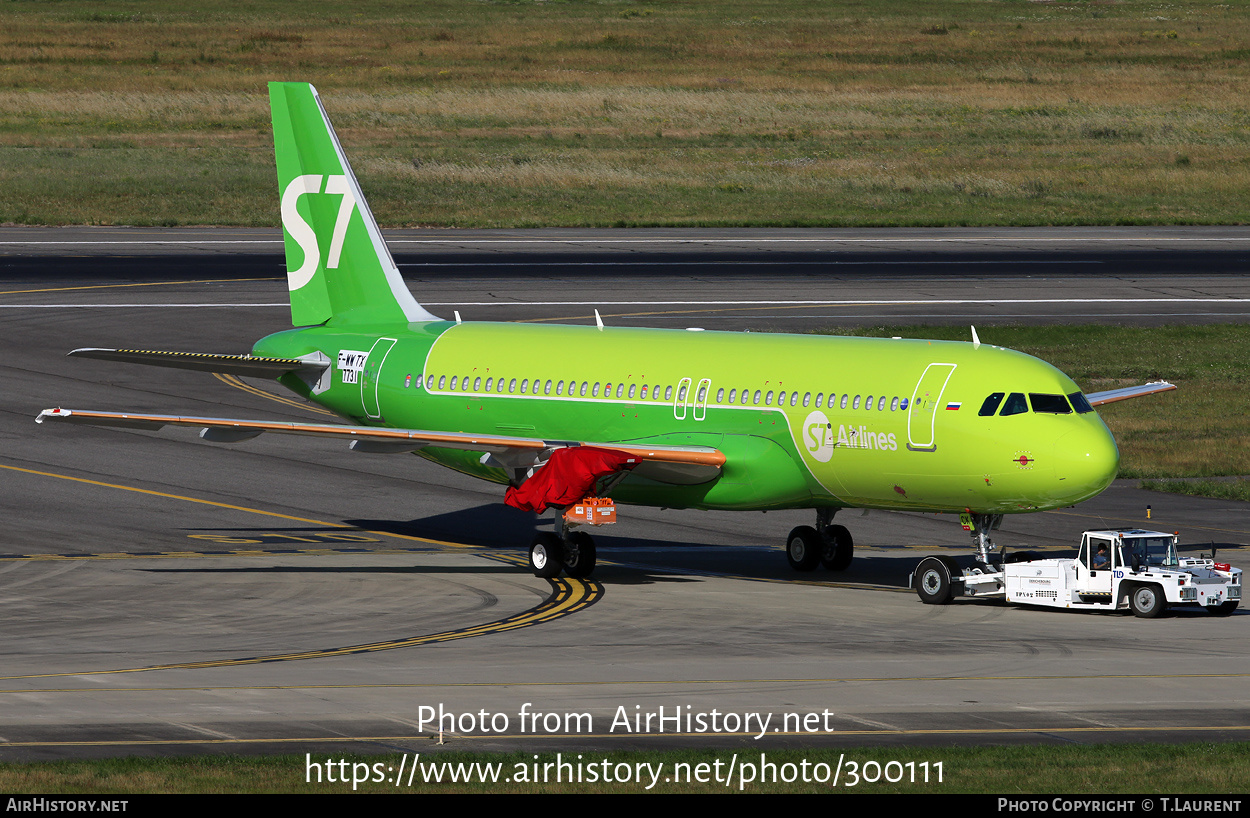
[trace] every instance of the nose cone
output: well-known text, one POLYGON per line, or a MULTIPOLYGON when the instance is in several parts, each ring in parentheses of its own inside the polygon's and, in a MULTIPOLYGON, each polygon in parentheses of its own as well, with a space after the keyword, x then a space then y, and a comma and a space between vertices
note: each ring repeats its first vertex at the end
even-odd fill
POLYGON ((1054 450, 1055 473, 1068 504, 1077 503, 1096 496, 1108 487, 1117 474, 1119 465, 1119 451, 1113 436, 1101 419, 1087 416, 1089 420, 1078 428, 1065 433, 1056 440, 1054 450))

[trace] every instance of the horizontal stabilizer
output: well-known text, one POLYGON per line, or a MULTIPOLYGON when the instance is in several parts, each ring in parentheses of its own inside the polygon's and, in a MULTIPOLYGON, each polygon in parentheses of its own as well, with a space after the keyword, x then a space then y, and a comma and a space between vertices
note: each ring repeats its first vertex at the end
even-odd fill
POLYGON ((1167 391, 1175 390, 1176 386, 1165 381, 1157 381, 1142 385, 1088 394, 1085 396, 1091 406, 1095 407, 1127 399, 1149 395, 1167 391))
POLYGON ((312 359, 275 358, 241 355, 120 349, 83 348, 70 351, 69 356, 209 372, 261 378, 276 379, 288 373, 320 373, 330 366, 330 361, 322 355, 317 355, 318 360, 312 359))
POLYGON ((50 420, 76 424, 156 430, 168 425, 198 427, 204 430, 202 438, 211 442, 232 442, 249 438, 265 432, 334 438, 369 443, 352 447, 365 452, 409 451, 427 445, 443 448, 492 453, 499 456, 513 467, 530 467, 546 460, 555 449, 590 445, 611 448, 647 462, 701 467, 704 480, 713 479, 725 462, 725 454, 713 448, 672 446, 646 447, 599 442, 565 441, 495 435, 485 435, 329 424, 238 420, 234 419, 56 409, 43 410, 35 420, 39 423, 50 420))

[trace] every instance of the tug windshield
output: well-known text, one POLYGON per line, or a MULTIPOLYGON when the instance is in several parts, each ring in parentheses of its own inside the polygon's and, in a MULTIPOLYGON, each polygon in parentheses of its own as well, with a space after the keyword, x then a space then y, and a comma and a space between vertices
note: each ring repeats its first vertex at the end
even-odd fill
POLYGON ((1137 537, 1135 538, 1125 538, 1123 542, 1126 557, 1131 561, 1134 555, 1137 559, 1139 564, 1143 566, 1176 567, 1178 563, 1172 537, 1137 537))

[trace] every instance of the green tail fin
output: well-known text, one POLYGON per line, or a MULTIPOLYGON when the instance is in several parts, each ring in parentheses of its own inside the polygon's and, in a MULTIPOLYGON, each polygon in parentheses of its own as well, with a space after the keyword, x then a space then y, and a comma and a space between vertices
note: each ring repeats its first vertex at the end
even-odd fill
POLYGON ((293 325, 303 326, 327 323, 395 323, 440 320, 421 307, 409 292, 382 237, 315 89, 308 83, 269 83, 269 87, 293 325))

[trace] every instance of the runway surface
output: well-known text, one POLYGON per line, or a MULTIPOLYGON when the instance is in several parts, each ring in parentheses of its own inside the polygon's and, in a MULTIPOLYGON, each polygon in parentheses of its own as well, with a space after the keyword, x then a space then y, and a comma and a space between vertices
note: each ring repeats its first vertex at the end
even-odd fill
MULTIPOLYGON (((1158 621, 1020 609, 974 601, 929 608, 901 587, 923 553, 966 553, 969 540, 951 517, 887 513, 838 517, 856 536, 857 560, 847 573, 799 575, 788 569, 780 543, 810 512, 736 514, 623 508, 621 523, 599 535, 601 568, 592 582, 537 580, 520 566, 538 520, 502 506, 499 490, 409 456, 361 456, 329 442, 273 437, 227 446, 202 443, 191 429, 153 433, 34 425, 37 411, 54 406, 300 420, 323 417, 269 383, 63 357, 80 345, 245 353, 256 338, 289 325, 279 243, 272 231, 0 228, 0 326, 3 339, 0 478, 5 515, 0 561, 0 759, 212 752, 436 752, 437 707, 462 717, 440 748, 603 751, 630 747, 934 745, 974 743, 1227 740, 1250 735, 1248 614, 1221 619, 1183 611, 1158 621), (617 717, 663 708, 666 713, 773 714, 764 736, 743 718, 735 730, 628 731, 617 717), (819 714, 818 731, 795 718, 819 714), (524 722, 522 712, 554 715, 524 722)), ((592 320, 596 306, 610 324, 798 331, 835 323, 1090 321, 1129 323, 1245 322, 1250 310, 1250 230, 1239 228, 1091 230, 811 231, 388 231, 409 287, 435 313, 481 320, 592 320)), ((1243 504, 1150 494, 1123 482, 1078 508, 1007 518, 998 542, 1064 554, 1084 529, 1136 524, 1176 531, 1193 547, 1210 543, 1243 568, 1250 548, 1250 516, 1243 504)))

